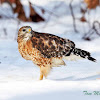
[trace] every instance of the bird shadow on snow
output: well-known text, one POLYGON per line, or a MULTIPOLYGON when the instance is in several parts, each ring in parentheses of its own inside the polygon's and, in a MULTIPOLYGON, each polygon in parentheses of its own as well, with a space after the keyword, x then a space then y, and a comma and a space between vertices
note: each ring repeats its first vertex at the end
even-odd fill
POLYGON ((71 76, 69 77, 61 78, 57 79, 53 79, 51 80, 60 81, 69 81, 70 79, 70 81, 75 79, 73 78, 75 77, 71 76))
POLYGON ((94 76, 90 76, 83 78, 76 78, 73 76, 63 78, 57 79, 53 79, 51 80, 60 81, 84 81, 88 80, 89 81, 93 80, 100 79, 100 75, 92 75, 94 76))

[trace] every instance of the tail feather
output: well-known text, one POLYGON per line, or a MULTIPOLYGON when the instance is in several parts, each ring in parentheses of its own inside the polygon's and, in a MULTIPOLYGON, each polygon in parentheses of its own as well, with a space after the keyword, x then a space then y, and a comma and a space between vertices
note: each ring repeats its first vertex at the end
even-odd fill
POLYGON ((87 51, 76 48, 73 49, 73 54, 74 54, 83 58, 86 58, 91 61, 96 62, 96 59, 90 56, 92 55, 87 51))
POLYGON ((90 61, 96 62, 96 59, 92 57, 88 57, 88 60, 92 60, 90 61))

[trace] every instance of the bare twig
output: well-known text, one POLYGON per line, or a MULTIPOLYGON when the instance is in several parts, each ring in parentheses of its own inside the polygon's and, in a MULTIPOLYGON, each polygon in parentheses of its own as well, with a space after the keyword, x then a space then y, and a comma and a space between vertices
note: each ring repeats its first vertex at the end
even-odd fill
POLYGON ((100 36, 100 32, 99 34, 98 29, 96 29, 96 23, 99 27, 100 30, 100 23, 98 21, 94 21, 93 26, 94 31, 95 29, 96 34, 100 36))
POLYGON ((88 40, 88 41, 93 40, 91 38, 93 34, 100 36, 100 31, 99 33, 100 27, 100 23, 98 21, 94 21, 93 24, 92 28, 89 30, 90 31, 86 33, 83 37, 83 39, 88 40), (98 28, 97 29, 97 27, 98 27, 98 28))
POLYGON ((74 30, 77 34, 78 33, 78 29, 77 31, 76 26, 75 18, 72 5, 73 0, 71 0, 70 4, 69 5, 69 6, 71 10, 71 14, 73 19, 73 24, 74 30))

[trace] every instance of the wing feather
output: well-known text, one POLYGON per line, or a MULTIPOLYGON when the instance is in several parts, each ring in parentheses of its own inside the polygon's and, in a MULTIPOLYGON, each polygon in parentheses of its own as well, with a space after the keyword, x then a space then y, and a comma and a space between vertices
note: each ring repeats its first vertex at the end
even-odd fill
POLYGON ((66 56, 70 55, 70 54, 75 46, 75 44, 71 41, 67 39, 64 39, 60 37, 50 34, 46 33, 42 33, 34 32, 33 30, 33 35, 31 40, 32 42, 33 48, 35 48, 39 50, 43 56, 43 57, 47 58, 56 57, 63 57, 63 55, 67 55, 66 56))

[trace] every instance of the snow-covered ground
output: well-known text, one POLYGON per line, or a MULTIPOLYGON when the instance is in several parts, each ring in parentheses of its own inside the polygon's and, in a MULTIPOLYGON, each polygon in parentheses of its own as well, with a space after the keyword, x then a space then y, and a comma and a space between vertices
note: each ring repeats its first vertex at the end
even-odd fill
POLYGON ((100 48, 99 43, 100 39, 98 39, 91 42, 81 41, 81 42, 76 40, 75 43, 78 45, 76 46, 82 48, 91 52, 93 57, 94 57, 97 59, 97 63, 92 62, 87 60, 71 61, 65 61, 67 65, 68 66, 65 66, 53 68, 47 79, 45 79, 42 81, 40 81, 38 80, 39 76, 39 68, 32 63, 31 61, 27 61, 22 58, 18 52, 17 43, 16 41, 8 40, 0 40, 0 100, 34 100, 32 99, 38 100, 42 99, 46 100, 47 99, 52 100, 50 99, 66 100, 67 98, 70 99, 74 99, 75 96, 78 100, 78 98, 89 99, 94 100, 94 98, 97 100, 100 98, 100 95, 93 95, 89 96, 85 95, 83 91, 93 92, 94 91, 100 91, 100 48))
MULTIPOLYGON (((64 11, 65 7, 63 2, 61 9, 60 7, 59 10, 56 10, 56 14, 60 15, 60 11, 62 15, 63 16, 55 17, 53 16, 47 24, 44 23, 46 22, 36 23, 28 23, 21 22, 19 26, 17 27, 17 22, 16 20, 6 19, 0 20, 0 100, 67 100, 67 99, 71 100, 76 99, 81 100, 79 99, 86 100, 99 100, 100 98, 100 38, 98 38, 90 42, 82 40, 81 38, 83 34, 76 33, 73 31, 72 22, 72 18, 70 14, 70 11, 67 9, 69 11, 68 14, 65 14, 66 10, 64 11), (32 61, 27 61, 22 58, 18 51, 18 45, 16 40, 13 40, 16 38, 17 30, 18 27, 19 28, 24 25, 28 25, 32 27, 33 30, 41 32, 46 32, 60 36, 64 38, 67 38, 75 42, 77 48, 80 48, 88 51, 91 52, 92 56, 97 59, 97 62, 95 63, 85 59, 86 60, 70 61, 65 61, 65 62, 67 66, 58 67, 54 67, 51 72, 45 80, 39 81, 39 68, 32 63, 32 61), (3 33, 3 28, 7 28, 7 35, 3 33), (83 91, 85 91, 92 94, 88 95, 83 91), (94 93, 97 91, 98 95, 94 93)), ((46 5, 45 8, 52 10, 54 3, 52 2, 50 6, 49 3, 50 0, 44 0, 44 2, 41 0, 41 4, 39 1, 39 5, 46 5)), ((83 30, 82 25, 82 24, 78 23, 78 27, 82 33, 84 33, 88 27, 85 25, 83 30)), ((38 4, 35 0, 34 1, 33 3, 38 4)), ((24 2, 28 0, 26 0, 22 3, 28 4, 24 2)), ((64 0, 59 0, 62 1, 66 1, 64 0)), ((78 0, 76 0, 77 3, 78 0)), ((45 15, 48 16, 50 15, 45 15)))

